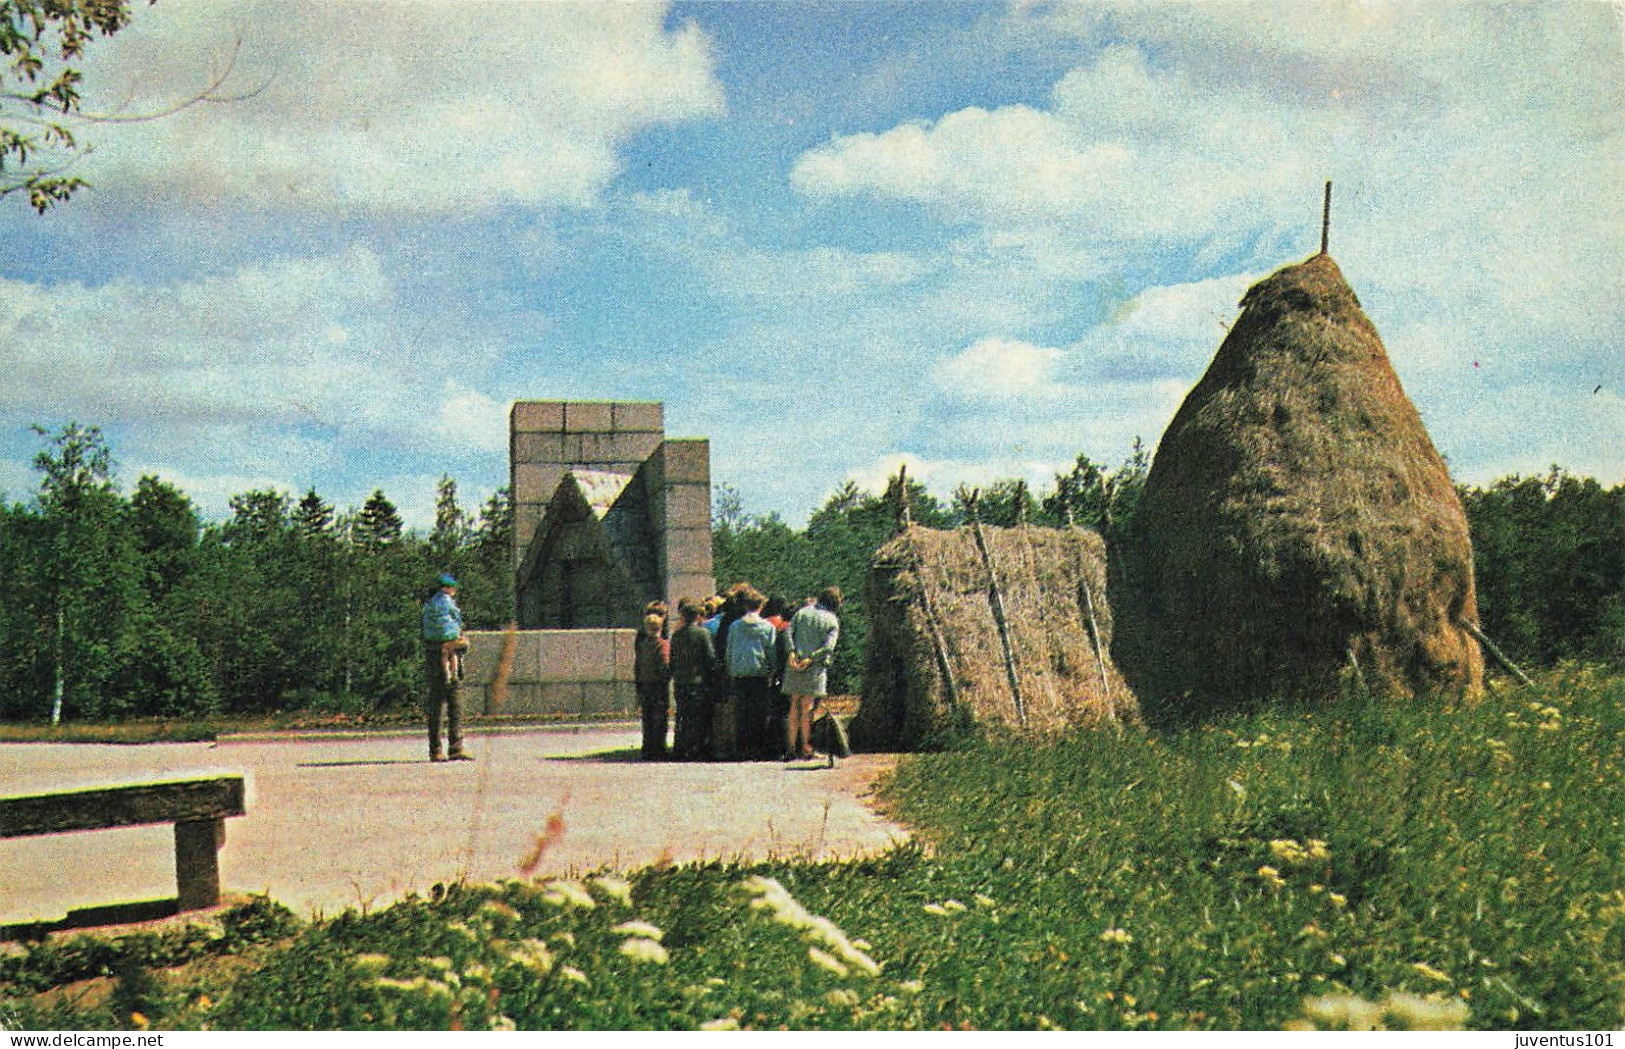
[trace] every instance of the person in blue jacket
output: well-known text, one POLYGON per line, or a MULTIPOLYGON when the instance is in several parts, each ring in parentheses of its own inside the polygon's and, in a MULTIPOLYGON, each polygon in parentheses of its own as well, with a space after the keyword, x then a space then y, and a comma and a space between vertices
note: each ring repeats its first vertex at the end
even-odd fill
POLYGON ((446 658, 451 647, 462 640, 462 614, 456 602, 457 580, 449 574, 440 574, 438 590, 424 603, 422 611, 422 632, 428 688, 425 704, 428 725, 430 761, 473 760, 463 750, 459 688, 460 682, 460 661, 446 658), (440 734, 442 709, 446 725, 446 749, 442 750, 440 734))

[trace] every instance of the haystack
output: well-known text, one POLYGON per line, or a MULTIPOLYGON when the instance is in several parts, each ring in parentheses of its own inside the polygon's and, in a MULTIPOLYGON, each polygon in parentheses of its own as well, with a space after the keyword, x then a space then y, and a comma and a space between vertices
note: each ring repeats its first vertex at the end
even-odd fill
POLYGON ((1083 530, 980 527, 943 531, 910 526, 876 552, 866 588, 869 632, 862 704, 849 729, 858 749, 921 749, 970 724, 997 724, 1036 734, 1137 715, 1137 707, 1110 657, 1112 618, 1107 604, 1105 547, 1099 535, 1083 530))
POLYGON ((1280 696, 1312 698, 1350 689, 1401 693, 1476 692, 1482 684, 1482 654, 1464 624, 1478 620, 1467 521, 1446 468, 1388 360, 1378 335, 1332 258, 1322 254, 1278 272, 1248 290, 1241 315, 1161 440, 1140 503, 1135 531, 1122 553, 1113 592, 1120 612, 1118 656, 1149 715, 1186 716, 1241 701, 1280 696))

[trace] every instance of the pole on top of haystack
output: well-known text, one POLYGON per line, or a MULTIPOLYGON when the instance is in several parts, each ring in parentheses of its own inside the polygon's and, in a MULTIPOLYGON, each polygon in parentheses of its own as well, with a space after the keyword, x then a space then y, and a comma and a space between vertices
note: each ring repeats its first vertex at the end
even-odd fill
POLYGON ((895 491, 896 501, 893 507, 896 532, 900 534, 908 531, 912 524, 908 493, 906 470, 906 463, 900 463, 895 483, 895 491))
POLYGON ((1330 179, 1325 182, 1323 209, 1323 215, 1320 254, 1324 255, 1328 254, 1329 242, 1329 229, 1332 183, 1330 179))

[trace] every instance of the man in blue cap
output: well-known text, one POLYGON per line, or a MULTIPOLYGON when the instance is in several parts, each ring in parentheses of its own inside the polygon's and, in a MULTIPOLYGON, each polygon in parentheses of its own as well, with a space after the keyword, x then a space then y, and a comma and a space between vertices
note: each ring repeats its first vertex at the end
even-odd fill
POLYGON ((426 704, 431 761, 472 760, 463 750, 459 689, 460 677, 460 661, 446 659, 449 645, 462 642, 462 614, 455 600, 457 581, 452 575, 443 573, 439 577, 439 588, 423 605, 422 626, 428 689, 426 704), (442 751, 440 732, 442 706, 445 710, 447 750, 442 751))

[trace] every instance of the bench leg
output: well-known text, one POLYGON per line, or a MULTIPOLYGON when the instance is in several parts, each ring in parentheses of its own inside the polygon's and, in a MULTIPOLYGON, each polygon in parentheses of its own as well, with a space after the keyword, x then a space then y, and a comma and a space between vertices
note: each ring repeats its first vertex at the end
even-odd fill
POLYGON ((177 822, 174 826, 177 886, 177 906, 180 911, 203 909, 217 905, 220 897, 218 851, 224 839, 224 819, 215 819, 193 822, 177 822))

